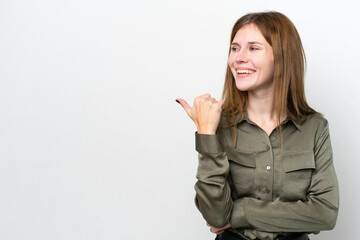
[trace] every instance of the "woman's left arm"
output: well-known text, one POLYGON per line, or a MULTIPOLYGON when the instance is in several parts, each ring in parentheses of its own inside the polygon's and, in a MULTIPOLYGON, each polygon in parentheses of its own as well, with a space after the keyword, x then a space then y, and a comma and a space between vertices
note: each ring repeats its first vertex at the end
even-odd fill
POLYGON ((339 194, 337 178, 334 168, 332 150, 327 122, 324 128, 315 143, 314 152, 316 168, 313 173, 310 185, 307 194, 307 201, 298 200, 293 202, 271 201, 265 201, 247 197, 238 199, 233 202, 233 208, 230 223, 233 228, 242 228, 250 225, 257 229, 270 232, 317 232, 323 230, 329 230, 334 228, 337 219, 339 204, 339 194))

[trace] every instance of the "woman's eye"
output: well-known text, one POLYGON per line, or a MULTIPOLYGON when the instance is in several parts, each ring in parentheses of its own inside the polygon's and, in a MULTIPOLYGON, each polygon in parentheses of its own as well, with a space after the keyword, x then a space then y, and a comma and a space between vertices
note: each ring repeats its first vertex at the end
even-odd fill
POLYGON ((255 51, 259 49, 256 47, 250 47, 251 52, 252 51, 255 51))
POLYGON ((233 51, 237 51, 239 49, 235 47, 232 47, 231 50, 233 51))

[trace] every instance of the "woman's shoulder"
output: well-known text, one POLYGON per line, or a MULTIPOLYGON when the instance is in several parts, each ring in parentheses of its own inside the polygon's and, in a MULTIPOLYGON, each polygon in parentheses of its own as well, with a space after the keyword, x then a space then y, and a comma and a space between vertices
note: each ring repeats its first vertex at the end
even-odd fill
POLYGON ((305 123, 310 124, 315 124, 326 125, 328 124, 328 120, 325 118, 323 114, 319 113, 315 113, 308 115, 305 119, 305 123))
POLYGON ((304 131, 319 132, 321 133, 322 132, 328 129, 328 121, 324 116, 323 114, 319 113, 314 113, 309 115, 308 115, 301 124, 301 126, 304 131))

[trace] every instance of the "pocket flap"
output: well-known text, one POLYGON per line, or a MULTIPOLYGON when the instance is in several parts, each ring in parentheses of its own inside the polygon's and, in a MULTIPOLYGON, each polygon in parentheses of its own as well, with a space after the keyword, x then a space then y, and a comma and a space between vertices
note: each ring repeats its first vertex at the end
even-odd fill
POLYGON ((282 156, 282 160, 285 170, 285 172, 289 172, 304 169, 316 169, 315 167, 314 154, 311 150, 307 152, 302 152, 290 154, 287 154, 282 156))
POLYGON ((224 146, 225 150, 227 154, 228 160, 232 161, 244 166, 249 167, 255 168, 255 152, 246 152, 236 149, 233 148, 229 146, 224 146))

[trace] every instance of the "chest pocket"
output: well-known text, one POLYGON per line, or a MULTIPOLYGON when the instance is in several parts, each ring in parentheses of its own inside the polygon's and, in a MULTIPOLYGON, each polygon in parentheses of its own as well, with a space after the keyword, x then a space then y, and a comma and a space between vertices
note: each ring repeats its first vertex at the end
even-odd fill
POLYGON ((255 161, 255 152, 251 152, 243 151, 227 146, 225 146, 225 151, 226 151, 230 166, 230 176, 232 180, 234 186, 233 186, 236 191, 237 196, 240 197, 252 196, 254 185, 255 161))
POLYGON ((284 154, 281 158, 283 166, 283 170, 281 178, 281 183, 280 194, 284 200, 296 200, 300 199, 305 201, 309 187, 311 182, 312 172, 316 169, 314 155, 313 151, 306 151, 308 152, 303 152, 287 154, 284 154))

